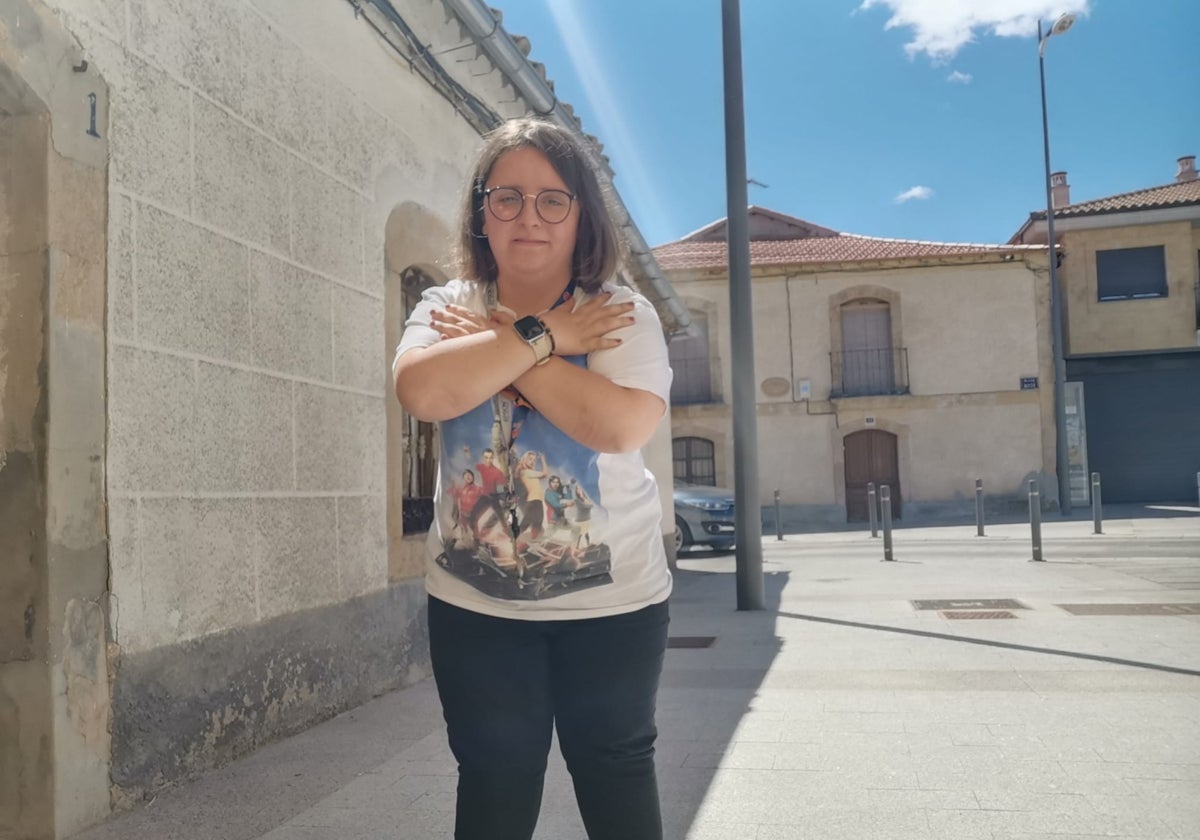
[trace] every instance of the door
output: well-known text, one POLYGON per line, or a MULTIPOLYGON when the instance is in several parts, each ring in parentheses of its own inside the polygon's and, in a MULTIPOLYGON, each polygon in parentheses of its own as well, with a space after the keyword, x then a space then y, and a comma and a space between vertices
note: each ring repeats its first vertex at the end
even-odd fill
POLYGON ((1067 379, 1082 382, 1086 401, 1086 431, 1088 446, 1088 469, 1100 473, 1103 503, 1196 502, 1200 455, 1200 349, 1168 352, 1068 360, 1067 379))
POLYGON ((890 308, 886 302, 873 300, 862 300, 846 303, 841 308, 842 332, 841 393, 848 396, 892 393, 895 389, 895 378, 891 331, 890 308))
POLYGON ((844 453, 847 521, 868 521, 868 483, 874 483, 878 500, 881 486, 888 485, 890 489, 892 518, 901 519, 902 501, 898 463, 897 435, 879 430, 865 430, 848 435, 843 439, 844 453))

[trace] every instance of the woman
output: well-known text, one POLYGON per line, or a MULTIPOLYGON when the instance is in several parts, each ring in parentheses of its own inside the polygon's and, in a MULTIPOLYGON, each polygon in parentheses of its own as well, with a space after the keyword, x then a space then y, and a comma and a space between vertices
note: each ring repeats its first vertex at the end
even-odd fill
POLYGON ((659 493, 639 454, 666 410, 671 376, 659 320, 645 298, 612 283, 619 241, 590 158, 573 133, 548 122, 524 118, 504 124, 487 138, 468 187, 461 231, 462 279, 428 290, 408 321, 393 366, 397 398, 414 417, 440 423, 441 456, 435 520, 428 540, 429 633, 434 673, 459 771, 456 839, 528 840, 536 827, 552 730, 556 727, 587 833, 592 840, 655 840, 662 835, 654 762, 656 692, 666 643, 670 578, 661 538, 659 493), (541 529, 540 517, 518 504, 518 484, 533 472, 575 476, 593 505, 586 558, 572 562, 544 562, 500 572, 455 548, 445 477, 455 475, 458 446, 491 446, 496 427, 503 429, 504 515, 516 555, 547 558, 564 554, 541 529))

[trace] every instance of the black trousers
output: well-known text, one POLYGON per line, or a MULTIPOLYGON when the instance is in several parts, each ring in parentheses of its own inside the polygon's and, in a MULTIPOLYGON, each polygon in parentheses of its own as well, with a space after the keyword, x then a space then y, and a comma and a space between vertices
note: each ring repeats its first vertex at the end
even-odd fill
POLYGON ((572 778, 580 812, 590 840, 661 840, 662 828, 654 758, 656 695, 667 641, 668 609, 666 602, 623 615, 593 619, 534 621, 495 618, 461 609, 431 597, 428 604, 430 643, 435 679, 447 724, 450 746, 459 766, 455 838, 461 840, 528 840, 536 829, 553 726, 572 778))

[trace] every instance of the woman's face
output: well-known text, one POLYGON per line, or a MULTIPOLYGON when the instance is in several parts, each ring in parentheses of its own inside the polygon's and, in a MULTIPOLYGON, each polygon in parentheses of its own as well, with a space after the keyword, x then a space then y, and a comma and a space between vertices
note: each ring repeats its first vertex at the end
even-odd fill
POLYGON ((531 147, 522 147, 505 153, 497 160, 486 181, 485 188, 512 187, 525 196, 524 205, 518 215, 510 221, 500 221, 485 205, 483 230, 497 264, 500 279, 520 282, 543 281, 549 284, 565 285, 569 281, 579 222, 579 203, 573 200, 566 220, 556 224, 546 223, 537 213, 534 196, 543 190, 552 189, 571 192, 544 154, 531 147))

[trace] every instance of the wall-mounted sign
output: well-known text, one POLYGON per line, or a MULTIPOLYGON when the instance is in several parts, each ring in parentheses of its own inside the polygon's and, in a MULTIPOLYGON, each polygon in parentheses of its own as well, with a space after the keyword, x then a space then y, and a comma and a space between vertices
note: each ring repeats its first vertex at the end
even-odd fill
POLYGON ((1021 377, 1020 382, 1020 390, 1034 390, 1038 389, 1038 377, 1034 376, 1035 377, 1021 377))
POLYGON ((766 395, 772 397, 781 397, 787 395, 790 389, 790 385, 788 380, 780 377, 769 377, 761 383, 762 392, 766 395))
POLYGON ((876 425, 876 417, 869 415, 864 417, 864 424, 867 426, 872 426, 876 425))

